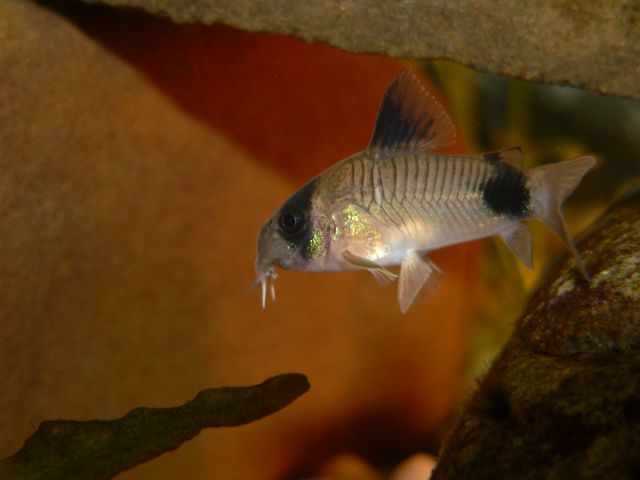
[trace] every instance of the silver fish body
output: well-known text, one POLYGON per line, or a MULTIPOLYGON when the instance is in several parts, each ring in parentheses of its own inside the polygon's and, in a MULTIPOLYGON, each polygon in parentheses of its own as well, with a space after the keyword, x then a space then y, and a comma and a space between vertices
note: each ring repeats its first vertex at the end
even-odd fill
MULTIPOLYGON (((528 217, 531 212, 528 195, 522 194, 515 206, 507 208, 507 212, 493 210, 487 202, 487 186, 491 181, 503 175, 501 167, 481 156, 460 156, 431 154, 418 151, 384 153, 382 159, 371 158, 377 154, 365 151, 344 161, 315 181, 319 193, 311 200, 321 209, 332 212, 334 231, 329 240, 327 267, 339 265, 340 252, 348 247, 355 254, 386 266, 400 264, 407 250, 427 251, 500 233, 511 229, 521 220, 528 217)), ((512 181, 515 190, 527 181, 526 175, 513 168, 513 177, 505 181, 512 181)))
POLYGON ((521 169, 521 150, 513 148, 477 155, 457 155, 435 154, 432 150, 450 143, 454 137, 453 125, 442 108, 424 92, 413 76, 405 72, 394 81, 385 94, 372 140, 367 149, 339 162, 310 181, 291 197, 263 227, 258 242, 257 281, 263 284, 263 306, 267 282, 274 277, 274 266, 307 271, 369 270, 379 281, 387 282, 397 278, 385 267, 400 264, 398 299, 402 312, 407 310, 422 287, 437 276, 438 269, 423 254, 445 246, 498 234, 527 266, 532 267, 530 233, 523 220, 539 217, 563 238, 576 257, 578 265, 586 277, 586 271, 570 237, 560 210, 561 204, 596 161, 591 155, 573 160, 527 170, 521 169))

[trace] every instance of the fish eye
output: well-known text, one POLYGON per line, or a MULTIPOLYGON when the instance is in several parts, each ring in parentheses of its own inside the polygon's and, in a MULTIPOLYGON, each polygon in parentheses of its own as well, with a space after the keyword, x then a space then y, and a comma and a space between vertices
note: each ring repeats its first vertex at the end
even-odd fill
POLYGON ((293 234, 297 233, 302 230, 305 224, 304 216, 301 211, 294 207, 290 207, 282 211, 278 219, 278 224, 280 228, 284 233, 289 234, 293 234))

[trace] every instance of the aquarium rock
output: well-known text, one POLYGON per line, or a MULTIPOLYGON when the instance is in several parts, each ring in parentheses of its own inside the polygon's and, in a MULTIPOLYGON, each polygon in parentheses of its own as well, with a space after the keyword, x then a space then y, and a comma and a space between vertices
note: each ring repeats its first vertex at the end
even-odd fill
POLYGON ((640 188, 617 201, 596 223, 578 244, 591 274, 590 283, 586 283, 575 271, 572 260, 567 256, 547 277, 546 283, 535 293, 509 341, 479 386, 445 445, 433 479, 562 478, 638 478, 640 469, 640 301, 640 188))
POLYGON ((360 53, 381 53, 406 59, 447 59, 456 61, 482 72, 504 75, 538 83, 569 85, 610 95, 640 98, 640 84, 636 80, 640 74, 640 9, 628 0, 615 0, 611 2, 520 2, 478 0, 473 2, 458 0, 444 2, 431 0, 396 2, 377 0, 356 1, 238 0, 203 0, 196 2, 185 2, 181 0, 84 0, 93 3, 103 3, 120 7, 134 7, 181 22, 211 24, 219 22, 246 30, 293 35, 310 42, 323 42, 345 50, 360 53))

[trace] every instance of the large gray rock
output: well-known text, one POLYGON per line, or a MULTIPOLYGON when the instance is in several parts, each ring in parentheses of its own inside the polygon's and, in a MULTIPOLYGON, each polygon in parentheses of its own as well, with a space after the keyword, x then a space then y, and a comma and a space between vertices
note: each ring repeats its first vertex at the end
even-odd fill
POLYGON ((617 0, 606 2, 568 2, 563 0, 528 2, 478 0, 471 2, 463 0, 444 1, 430 0, 407 1, 379 0, 352 1, 274 0, 201 0, 193 2, 178 0, 86 0, 93 2, 99 1, 115 6, 140 8, 152 13, 167 16, 178 22, 194 22, 208 24, 222 22, 242 29, 294 35, 311 42, 324 42, 348 51, 382 53, 402 58, 423 59, 450 59, 484 72, 506 75, 536 82, 571 85, 606 94, 640 98, 640 85, 637 81, 640 71, 640 9, 633 0, 617 0))

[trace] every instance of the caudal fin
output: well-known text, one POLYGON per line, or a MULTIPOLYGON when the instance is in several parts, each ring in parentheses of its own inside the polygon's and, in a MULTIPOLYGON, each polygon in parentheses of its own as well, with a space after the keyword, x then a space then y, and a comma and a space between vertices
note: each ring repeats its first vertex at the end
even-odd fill
POLYGON ((577 266, 585 278, 590 279, 583 261, 577 250, 567 227, 561 208, 564 201, 576 188, 586 173, 598 163, 598 158, 591 155, 585 155, 572 160, 541 166, 531 170, 530 174, 534 205, 534 214, 552 229, 565 243, 575 257, 577 266))

